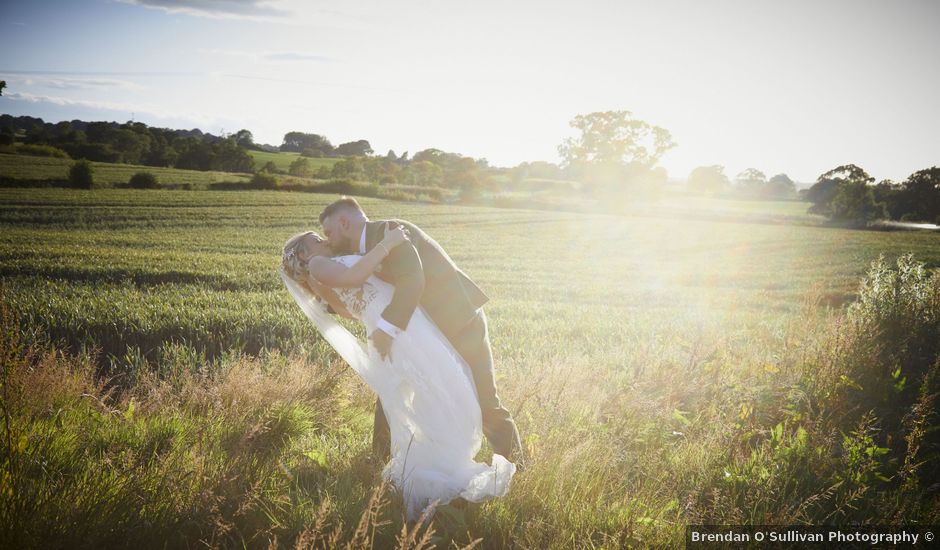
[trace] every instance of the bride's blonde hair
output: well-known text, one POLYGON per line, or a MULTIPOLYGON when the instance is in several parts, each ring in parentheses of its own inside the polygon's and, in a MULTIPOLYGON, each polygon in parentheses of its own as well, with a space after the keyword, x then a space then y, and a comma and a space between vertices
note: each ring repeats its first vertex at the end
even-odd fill
POLYGON ((288 276, 297 281, 305 281, 307 277, 307 269, 306 262, 301 260, 300 254, 309 252, 303 239, 308 236, 313 236, 319 241, 323 241, 322 237, 314 231, 304 231, 291 236, 285 243, 282 250, 282 266, 288 276))

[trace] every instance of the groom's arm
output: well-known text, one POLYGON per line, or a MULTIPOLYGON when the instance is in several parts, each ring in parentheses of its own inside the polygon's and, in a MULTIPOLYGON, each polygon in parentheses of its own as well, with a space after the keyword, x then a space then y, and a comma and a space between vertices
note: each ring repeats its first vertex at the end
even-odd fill
POLYGON ((398 332, 394 329, 405 330, 419 302, 424 289, 425 279, 421 259, 413 242, 408 241, 394 247, 383 263, 382 270, 383 275, 394 285, 394 293, 390 302, 381 315, 382 319, 393 326, 383 328, 383 324, 380 320, 379 326, 383 331, 393 336, 398 332))

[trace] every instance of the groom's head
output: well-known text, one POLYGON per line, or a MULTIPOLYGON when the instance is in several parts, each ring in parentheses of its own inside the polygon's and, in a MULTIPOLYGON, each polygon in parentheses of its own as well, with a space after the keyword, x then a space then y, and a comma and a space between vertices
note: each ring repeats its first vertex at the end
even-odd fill
POLYGON ((358 202, 352 197, 344 196, 328 205, 321 213, 319 219, 330 246, 336 251, 358 251, 358 244, 363 226, 368 219, 358 202))

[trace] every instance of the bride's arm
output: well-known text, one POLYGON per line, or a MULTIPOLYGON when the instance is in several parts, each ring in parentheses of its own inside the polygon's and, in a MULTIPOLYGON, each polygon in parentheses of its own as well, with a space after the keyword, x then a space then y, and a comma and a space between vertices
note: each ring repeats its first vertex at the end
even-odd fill
POLYGON ((305 282, 308 287, 312 292, 326 301, 335 313, 346 318, 355 320, 356 319, 348 310, 342 301, 331 288, 322 284, 308 274, 308 278, 305 282))
POLYGON ((308 272, 325 286, 336 288, 354 288, 362 285, 385 258, 391 249, 408 239, 402 227, 391 230, 387 231, 382 241, 350 267, 335 262, 326 257, 317 256, 311 259, 308 265, 308 272))

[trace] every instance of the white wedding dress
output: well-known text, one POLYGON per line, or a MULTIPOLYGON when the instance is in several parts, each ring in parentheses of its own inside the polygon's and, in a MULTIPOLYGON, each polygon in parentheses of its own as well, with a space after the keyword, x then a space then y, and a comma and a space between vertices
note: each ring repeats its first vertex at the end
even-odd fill
MULTIPOLYGON (((442 505, 459 496, 471 502, 480 502, 506 493, 517 467, 501 455, 493 454, 492 465, 473 461, 482 443, 482 425, 481 414, 469 368, 450 343, 419 306, 405 329, 393 341, 388 359, 382 360, 373 347, 365 345, 328 314, 323 304, 281 270, 281 276, 290 292, 307 316, 316 324, 322 335, 379 396, 391 432, 391 458, 383 470, 383 476, 402 492, 409 521, 417 519, 426 507, 436 500, 442 505)), ((349 289, 334 289, 348 310, 364 324, 368 335, 375 330, 380 315, 392 298, 394 286, 371 275, 361 287, 349 289)), ((331 258, 347 267, 356 263, 362 256, 349 255, 331 258)))

